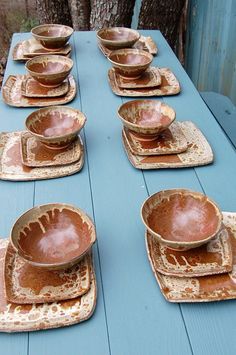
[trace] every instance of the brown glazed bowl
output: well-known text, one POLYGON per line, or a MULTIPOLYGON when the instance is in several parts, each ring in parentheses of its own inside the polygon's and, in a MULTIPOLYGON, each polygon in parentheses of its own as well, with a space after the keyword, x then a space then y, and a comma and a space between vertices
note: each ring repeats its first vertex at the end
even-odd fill
POLYGON ((66 106, 51 106, 49 107, 40 109, 33 112, 27 117, 25 123, 26 129, 42 143, 50 148, 57 149, 63 149, 73 142, 77 137, 78 134, 85 124, 86 118, 84 114, 80 111, 76 109, 66 106))
POLYGON ((33 28, 31 31, 32 36, 41 43, 42 46, 49 50, 57 50, 61 48, 66 44, 73 33, 74 29, 68 26, 57 24, 44 24, 33 28))
POLYGON ((137 42, 140 37, 140 35, 138 31, 129 28, 121 27, 113 27, 111 28, 104 28, 100 29, 97 33, 97 37, 101 44, 108 48, 113 50, 123 48, 127 48, 131 47, 137 42))
POLYGON ((154 194, 147 199, 143 204, 141 210, 141 215, 143 222, 150 234, 154 237, 161 243, 172 249, 179 250, 186 250, 198 247, 208 242, 216 236, 221 229, 222 221, 222 215, 217 205, 210 199, 201 193, 183 189, 175 189, 171 190, 165 190, 154 194))
POLYGON ((94 224, 88 216, 81 210, 71 205, 56 203, 52 203, 35 207, 27 211, 17 219, 12 228, 10 238, 11 244, 22 259, 33 266, 52 270, 69 268, 79 262, 84 255, 89 251, 96 240, 96 236, 94 224))
POLYGON ((131 49, 125 48, 127 49, 123 49, 112 51, 108 57, 107 57, 113 66, 116 72, 123 77, 128 78, 132 78, 134 79, 140 77, 145 70, 149 67, 153 59, 153 55, 143 50, 135 49, 131 49))
POLYGON ((131 131, 137 133, 140 138, 145 139, 156 139, 157 135, 158 135, 172 124, 175 119, 176 115, 174 110, 169 106, 163 102, 156 100, 141 99, 139 100, 135 100, 129 101, 121 105, 118 110, 118 116, 122 121, 125 127, 126 127, 131 131))
POLYGON ((42 85, 48 87, 56 87, 60 85, 67 77, 72 69, 73 65, 73 60, 64 56, 54 55, 41 55, 28 60, 25 66, 26 69, 31 76, 42 85))

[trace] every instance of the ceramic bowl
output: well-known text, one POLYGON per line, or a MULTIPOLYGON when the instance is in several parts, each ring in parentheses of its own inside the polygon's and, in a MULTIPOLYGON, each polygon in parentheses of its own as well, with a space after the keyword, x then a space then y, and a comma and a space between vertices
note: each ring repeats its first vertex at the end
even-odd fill
POLYGON ((64 56, 54 55, 43 55, 32 58, 25 64, 26 69, 31 76, 42 85, 48 87, 56 87, 60 85, 67 77, 72 69, 73 65, 73 61, 71 59, 64 56))
POLYGON ((80 111, 76 109, 65 106, 52 106, 40 109, 33 112, 27 117, 25 123, 26 129, 42 143, 50 148, 58 149, 62 149, 66 147, 73 142, 76 138, 78 134, 85 124, 86 118, 84 114, 80 111))
POLYGON ((81 259, 91 248, 96 239, 95 227, 90 218, 81 210, 71 205, 55 203, 38 206, 27 211, 17 219, 12 228, 10 238, 12 245, 21 258, 33 266, 48 269, 63 269, 68 268, 78 263, 81 259))
POLYGON ((135 49, 131 49, 125 48, 127 49, 123 49, 112 51, 107 58, 111 63, 117 73, 126 78, 132 78, 134 79, 140 77, 145 70, 149 67, 153 59, 153 55, 143 50, 135 49))
POLYGON ((97 37, 101 44, 108 48, 113 50, 123 48, 127 48, 131 47, 137 42, 140 37, 140 34, 135 30, 129 28, 121 27, 113 27, 111 28, 106 28, 100 29, 97 33, 97 37))
POLYGON ((169 106, 162 101, 154 100, 148 100, 145 99, 141 100, 135 100, 129 101, 121 105, 118 110, 118 116, 122 121, 125 127, 134 132, 138 134, 139 138, 146 139, 155 139, 163 131, 170 126, 175 119, 176 115, 174 110, 169 106))
POLYGON ((32 36, 41 43, 41 45, 47 49, 52 50, 57 50, 61 48, 66 44, 70 37, 73 33, 73 28, 72 28, 68 26, 57 24, 44 24, 33 28, 31 31, 32 36))
POLYGON ((145 201, 141 209, 141 216, 144 224, 149 232, 161 243, 172 249, 179 250, 186 250, 200 246, 208 242, 215 237, 221 228, 222 222, 222 215, 217 205, 210 199, 201 193, 183 189, 175 189, 171 190, 165 190, 154 194, 145 201))

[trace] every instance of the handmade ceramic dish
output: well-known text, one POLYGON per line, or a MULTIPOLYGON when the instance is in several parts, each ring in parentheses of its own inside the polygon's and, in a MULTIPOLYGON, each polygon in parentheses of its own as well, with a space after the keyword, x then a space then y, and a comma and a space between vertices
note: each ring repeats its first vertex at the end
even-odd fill
POLYGON ((22 82, 21 90, 21 94, 26 97, 40 98, 57 97, 65 96, 68 93, 69 89, 69 83, 68 79, 66 79, 62 82, 60 86, 55 87, 51 88, 52 87, 46 87, 41 85, 35 80, 30 76, 26 76, 28 77, 22 82))
POLYGON ((97 37, 101 44, 110 49, 116 49, 132 47, 132 45, 139 40, 140 36, 140 34, 135 30, 129 28, 121 27, 115 27, 111 28, 106 28, 100 29, 97 33, 97 37))
POLYGON ((78 263, 86 253, 90 250, 96 239, 95 227, 91 220, 82 210, 71 205, 55 203, 38 206, 27 211, 17 219, 12 228, 10 238, 12 245, 21 258, 35 267, 50 269, 66 269, 78 263))
POLYGON ((131 131, 136 132, 141 139, 155 139, 160 133, 168 128, 175 119, 176 115, 174 110, 169 106, 162 101, 152 100, 133 100, 125 103, 120 106, 118 110, 118 116, 122 121, 125 127, 126 127, 131 131))
POLYGON ((76 109, 65 106, 51 106, 51 107, 40 109, 35 111, 28 116, 25 123, 27 130, 42 143, 48 147, 56 149, 62 149, 66 147, 73 142, 76 138, 78 134, 85 124, 86 118, 84 114, 80 111, 76 109))
POLYGON ((107 58, 111 63, 117 73, 126 78, 136 78, 140 77, 145 70, 149 67, 154 57, 149 53, 145 51, 136 49, 119 49, 121 50, 116 50, 112 52, 107 58))
POLYGON ((43 56, 38 56, 31 59, 25 64, 26 69, 30 75, 42 85, 48 87, 56 87, 60 85, 68 76, 73 66, 73 60, 64 56, 54 55, 41 55, 43 56))
POLYGON ((183 189, 174 189, 172 190, 166 190, 158 192, 149 197, 143 204, 141 211, 141 216, 144 224, 151 235, 156 238, 161 243, 173 249, 180 250, 186 250, 200 246, 215 238, 221 227, 222 223, 222 215, 217 205, 205 195, 201 193, 183 189))
POLYGON ((45 24, 32 28, 31 33, 35 39, 39 41, 45 48, 52 50, 57 50, 63 47, 67 42, 71 36, 73 32, 73 28, 72 28, 68 26, 57 24, 45 24))

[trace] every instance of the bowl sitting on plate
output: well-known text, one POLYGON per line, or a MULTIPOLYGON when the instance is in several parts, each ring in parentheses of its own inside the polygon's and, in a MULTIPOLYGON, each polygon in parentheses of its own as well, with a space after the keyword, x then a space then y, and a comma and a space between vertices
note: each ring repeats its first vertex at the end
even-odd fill
POLYGON ((140 34, 135 30, 129 28, 121 27, 113 27, 111 28, 106 28, 100 29, 97 33, 97 37, 101 44, 108 48, 113 50, 123 48, 127 48, 131 47, 139 40, 140 36, 140 34))
POLYGON ((42 143, 50 148, 57 149, 63 149, 73 142, 76 138, 78 134, 85 124, 86 118, 84 114, 80 111, 76 109, 65 106, 50 106, 50 107, 37 110, 33 112, 26 118, 25 125, 27 130, 37 139, 42 143))
POLYGON ((40 42, 42 46, 49 50, 57 50, 62 48, 68 41, 72 34, 74 30, 71 27, 63 25, 57 24, 45 24, 34 27, 31 31, 31 35, 32 34, 34 38, 40 42))
POLYGON ((135 79, 141 76, 145 70, 149 67, 153 59, 152 54, 142 50, 136 49, 127 48, 123 49, 117 50, 111 52, 107 58, 111 63, 117 73, 126 78, 131 78, 135 79))
POLYGON ((137 133, 137 138, 150 140, 151 139, 156 139, 157 136, 171 125, 175 119, 176 115, 174 110, 169 106, 162 101, 154 100, 141 99, 139 100, 135 100, 129 101, 121 105, 118 110, 118 116, 122 121, 125 127, 126 127, 131 131, 137 133))
POLYGON ((171 190, 166 190, 158 192, 149 197, 143 204, 141 211, 141 215, 143 222, 150 234, 154 237, 161 243, 172 249, 179 250, 186 250, 198 247, 208 242, 215 237, 216 237, 222 226, 222 215, 217 205, 210 199, 201 193, 183 189, 175 189, 171 190))
POLYGON ((81 259, 91 248, 96 239, 96 235, 94 225, 90 218, 81 210, 71 205, 55 203, 38 206, 27 211, 17 219, 12 228, 10 238, 12 245, 20 257, 33 266, 51 270, 68 268, 78 263, 81 259))
POLYGON ((42 85, 48 87, 55 87, 60 86, 62 82, 66 79, 72 69, 73 65, 73 60, 64 56, 54 55, 42 55, 33 58, 27 61, 25 65, 26 69, 31 76, 42 85))

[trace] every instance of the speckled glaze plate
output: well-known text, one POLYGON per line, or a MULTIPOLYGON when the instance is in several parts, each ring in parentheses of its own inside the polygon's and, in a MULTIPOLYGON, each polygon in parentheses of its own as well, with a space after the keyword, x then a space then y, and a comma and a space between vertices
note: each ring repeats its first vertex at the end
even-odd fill
POLYGON ((57 178, 74 174, 78 172, 82 169, 84 161, 84 153, 83 144, 80 140, 81 148, 81 158, 74 163, 62 166, 45 167, 41 167, 31 168, 26 166, 22 164, 21 151, 21 136, 22 132, 13 132, 9 133, 0 133, 0 179, 4 180, 17 181, 28 181, 46 179, 57 178))
POLYGON ((11 106, 18 107, 45 107, 55 105, 66 104, 73 100, 76 94, 76 84, 74 79, 72 75, 69 76, 69 89, 66 95, 58 97, 46 97, 44 98, 26 97, 22 95, 22 82, 27 79, 28 75, 10 75, 7 79, 2 88, 2 96, 5 103, 11 106))
POLYGON ((0 239, 0 332, 14 332, 33 331, 67 326, 84 321, 91 317, 94 311, 96 303, 97 292, 95 274, 93 269, 92 260, 90 263, 91 268, 90 271, 90 290, 85 294, 71 300, 50 303, 36 304, 14 304, 7 301, 5 295, 3 270, 4 266, 4 259, 6 250, 8 243, 8 239, 0 239))
POLYGON ((140 88, 149 88, 159 86, 161 83, 161 77, 158 68, 152 67, 150 68, 149 68, 144 72, 142 76, 136 79, 131 79, 123 78, 122 76, 115 72, 115 78, 117 85, 121 88, 128 88, 130 89, 135 88, 133 89, 140 88))
POLYGON ((41 85, 35 80, 31 77, 29 76, 28 75, 26 79, 22 81, 21 92, 22 95, 28 97, 38 97, 36 98, 43 97, 57 97, 65 95, 68 92, 69 88, 69 84, 68 79, 64 80, 62 84, 59 86, 55 88, 45 87, 41 85))
POLYGON ((183 121, 185 122, 180 122, 180 126, 183 133, 187 140, 188 148, 185 152, 178 154, 144 156, 136 155, 132 153, 129 147, 128 142, 123 132, 122 133, 122 137, 125 150, 128 158, 131 163, 135 168, 140 169, 151 169, 174 168, 178 168, 191 167, 205 165, 212 163, 213 159, 213 153, 211 147, 202 133, 191 121, 183 121))
POLYGON ((187 141, 181 129, 181 123, 177 122, 173 122, 170 127, 160 134, 157 139, 148 141, 149 140, 145 140, 138 139, 137 135, 129 130, 125 126, 123 129, 123 133, 130 151, 135 155, 146 156, 154 155, 175 154, 183 152, 187 150, 188 146, 187 141))
POLYGON ((146 244, 148 255, 155 277, 166 300, 173 302, 205 302, 227 300, 236 298, 236 213, 223 212, 223 222, 229 233, 233 256, 233 267, 231 272, 222 274, 197 277, 181 277, 162 275, 155 267, 155 263, 154 261, 156 257, 149 245, 148 241, 146 239, 146 244))
POLYGON ((70 269, 58 271, 39 269, 41 268, 36 268, 27 263, 17 255, 10 243, 9 242, 5 256, 4 267, 5 291, 7 300, 12 303, 25 304, 41 303, 72 299, 81 296, 90 290, 90 258, 86 256, 81 260, 81 262, 70 269))
POLYGON ((28 132, 24 132, 21 136, 21 151, 22 163, 27 166, 32 167, 60 166, 71 164, 79 160, 81 156, 81 138, 76 138, 78 139, 63 150, 53 149, 48 148, 28 132))
POLYGON ((177 79, 170 69, 166 68, 158 68, 159 72, 161 76, 161 85, 157 87, 153 88, 139 88, 127 89, 119 87, 116 81, 116 76, 115 71, 112 67, 108 72, 108 78, 110 86, 114 94, 119 96, 134 97, 145 97, 160 96, 175 95, 180 92, 180 85, 177 79))

